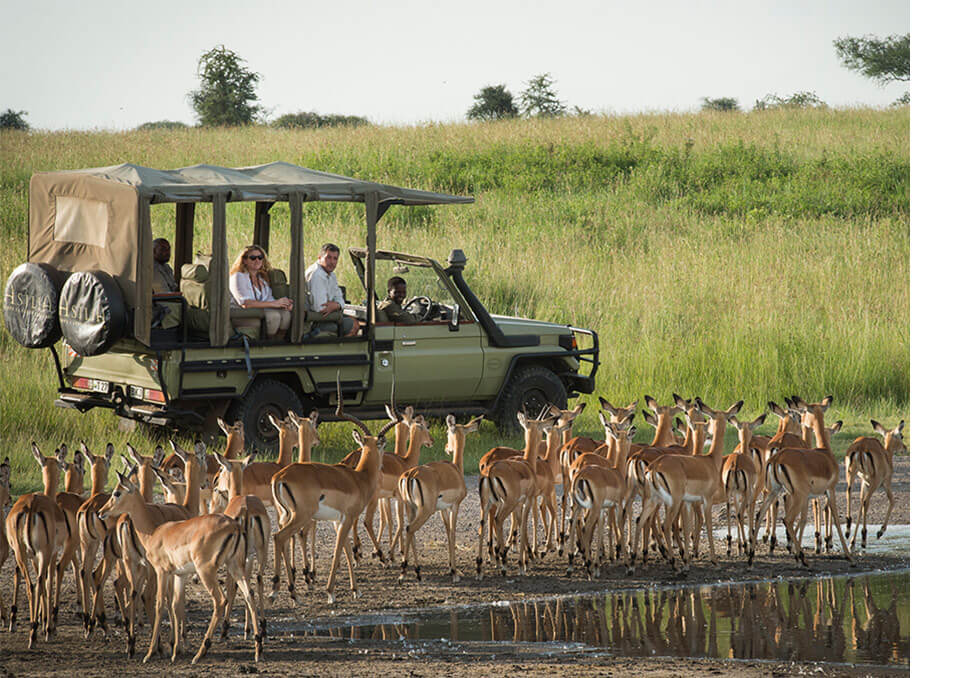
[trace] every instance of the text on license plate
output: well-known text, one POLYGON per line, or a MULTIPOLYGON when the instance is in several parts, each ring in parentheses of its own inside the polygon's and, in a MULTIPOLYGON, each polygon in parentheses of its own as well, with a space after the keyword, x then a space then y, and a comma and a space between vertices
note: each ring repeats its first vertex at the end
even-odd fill
POLYGON ((102 393, 109 393, 110 387, 110 383, 107 381, 92 379, 90 381, 90 389, 95 392, 102 393))

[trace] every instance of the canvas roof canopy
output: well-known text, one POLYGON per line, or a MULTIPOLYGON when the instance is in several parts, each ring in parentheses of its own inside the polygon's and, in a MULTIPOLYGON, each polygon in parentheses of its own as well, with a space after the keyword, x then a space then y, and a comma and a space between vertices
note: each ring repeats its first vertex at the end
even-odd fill
MULTIPOLYGON (((160 170, 128 163, 107 167, 39 173, 30 178, 30 229, 28 253, 29 262, 47 263, 67 272, 99 270, 115 276, 128 305, 134 309, 134 337, 149 346, 152 297, 153 255, 149 205, 159 203, 177 203, 176 271, 192 250, 193 202, 213 203, 212 281, 211 302, 211 346, 223 346, 231 333, 228 314, 229 301, 225 206, 226 202, 257 201, 256 238, 269 238, 269 206, 276 201, 290 202, 291 221, 290 284, 295 306, 291 337, 300 337, 305 305, 302 218, 303 201, 365 202, 366 206, 367 250, 376 252, 375 224, 389 205, 465 204, 473 202, 473 198, 392 186, 309 169, 282 161, 250 167, 230 168, 203 164, 172 170, 160 170)), ((372 289, 368 291, 368 304, 372 304, 372 289)))

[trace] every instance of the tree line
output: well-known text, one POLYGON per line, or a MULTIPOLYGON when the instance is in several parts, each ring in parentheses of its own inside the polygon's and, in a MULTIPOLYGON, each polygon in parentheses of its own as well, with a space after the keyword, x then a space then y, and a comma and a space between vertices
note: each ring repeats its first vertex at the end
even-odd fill
MULTIPOLYGON (((256 86, 262 75, 249 69, 241 57, 222 44, 200 55, 198 66, 199 87, 187 95, 201 126, 241 126, 265 122, 266 111, 259 103, 256 86)), ((570 115, 589 115, 591 111, 568 105, 558 96, 555 79, 549 73, 540 73, 528 80, 517 102, 504 83, 484 86, 473 98, 473 104, 466 113, 467 120, 488 121, 516 118, 546 118, 570 115)), ((884 86, 892 82, 908 82, 910 78, 910 33, 882 38, 871 35, 860 37, 844 36, 834 40, 833 45, 842 65, 884 86)), ((321 115, 315 112, 302 111, 279 116, 268 124, 280 128, 319 128, 333 126, 358 126, 370 124, 366 117, 340 114, 321 115)), ((785 97, 770 93, 756 100, 753 107, 755 111, 783 108, 824 107, 825 103, 813 91, 801 91, 785 97)), ((0 129, 29 131, 25 112, 9 108, 0 114, 0 129)), ((739 101, 732 97, 702 97, 701 111, 741 111, 739 101)), ((188 127, 185 123, 174 121, 155 121, 142 124, 138 129, 170 129, 188 127)), ((909 90, 892 103, 899 105, 910 104, 909 90)))

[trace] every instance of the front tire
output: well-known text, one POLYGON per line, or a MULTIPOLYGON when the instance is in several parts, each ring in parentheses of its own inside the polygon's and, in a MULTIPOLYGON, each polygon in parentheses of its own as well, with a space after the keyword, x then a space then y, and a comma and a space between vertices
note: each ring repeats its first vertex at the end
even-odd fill
POLYGON ((278 420, 286 417, 289 409, 302 416, 302 403, 296 392, 284 383, 271 379, 263 379, 254 384, 243 398, 234 402, 227 412, 227 423, 233 423, 239 420, 243 422, 246 449, 255 451, 259 455, 276 454, 278 447, 278 432, 268 419, 268 415, 272 414, 278 420))
POLYGON ((504 391, 499 405, 494 415, 494 420, 500 432, 506 435, 514 435, 521 432, 516 413, 525 410, 528 416, 537 417, 545 405, 552 404, 562 408, 566 407, 568 396, 563 383, 557 375, 543 366, 534 365, 519 368, 511 377, 504 391))

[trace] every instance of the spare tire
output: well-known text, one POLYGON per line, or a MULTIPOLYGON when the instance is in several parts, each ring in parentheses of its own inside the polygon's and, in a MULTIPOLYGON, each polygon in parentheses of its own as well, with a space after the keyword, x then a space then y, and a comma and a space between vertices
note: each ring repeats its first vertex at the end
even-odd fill
POLYGON ((127 322, 126 306, 121 290, 111 275, 98 271, 72 273, 60 291, 59 316, 64 339, 75 352, 82 356, 92 356, 104 353, 125 334, 127 322))
POLYGON ((42 263, 24 263, 13 271, 7 281, 4 294, 4 319, 7 329, 17 342, 28 348, 46 348, 56 343, 62 335, 58 310, 60 293, 68 274, 48 264, 42 263))

